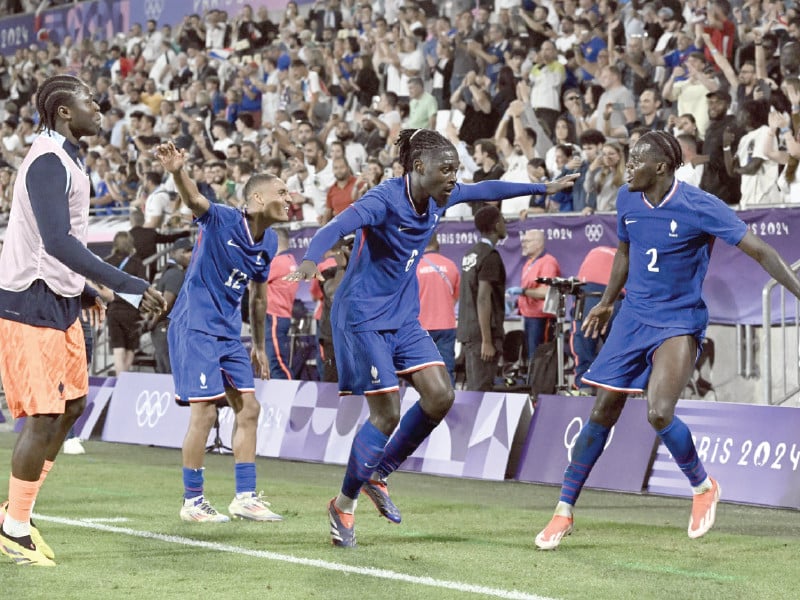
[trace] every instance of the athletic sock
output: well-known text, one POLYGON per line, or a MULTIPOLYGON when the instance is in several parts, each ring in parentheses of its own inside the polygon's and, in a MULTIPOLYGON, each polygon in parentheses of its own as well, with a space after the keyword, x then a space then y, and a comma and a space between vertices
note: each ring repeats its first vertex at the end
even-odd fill
POLYGON ((419 446, 430 434, 440 421, 433 419, 425 414, 418 401, 407 411, 401 420, 398 427, 387 444, 380 466, 375 470, 380 477, 384 478, 396 470, 419 446))
POLYGON ((689 429, 684 422, 675 416, 669 425, 657 433, 681 470, 689 480, 692 487, 700 487, 707 478, 707 474, 699 457, 689 429))
POLYGON ((183 467, 184 499, 188 500, 203 495, 204 477, 204 468, 195 469, 183 467))
POLYGON ((585 482, 597 460, 603 452, 610 428, 593 421, 589 420, 580 431, 572 451, 572 458, 566 469, 561 490, 560 502, 574 506, 585 482))
POLYGON ((254 462, 248 463, 235 463, 235 478, 236 492, 237 496, 244 493, 254 493, 256 486, 256 467, 254 462))
POLYGON ((379 464, 383 456, 388 437, 367 420, 357 433, 353 441, 350 455, 341 490, 343 495, 352 499, 356 499, 364 482, 368 480, 379 464))
POLYGON ((21 480, 11 475, 9 479, 9 500, 3 525, 4 532, 13 537, 22 537, 30 534, 30 518, 32 510, 39 488, 39 481, 27 481, 21 480))

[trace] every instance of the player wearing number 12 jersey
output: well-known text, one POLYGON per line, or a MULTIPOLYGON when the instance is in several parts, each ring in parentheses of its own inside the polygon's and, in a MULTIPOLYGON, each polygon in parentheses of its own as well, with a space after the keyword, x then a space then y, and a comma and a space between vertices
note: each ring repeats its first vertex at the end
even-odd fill
POLYGON ((177 400, 190 406, 190 424, 182 447, 184 495, 180 516, 184 521, 223 522, 230 518, 217 512, 205 498, 203 470, 206 441, 217 416, 217 402, 226 399, 236 415, 232 444, 234 457, 236 493, 228 508, 231 516, 260 521, 278 521, 282 518, 270 510, 269 505, 256 491, 255 451, 257 426, 260 406, 255 396, 254 369, 257 376, 269 373, 265 347, 266 286, 270 262, 277 252, 277 235, 270 227, 275 223, 288 220, 288 189, 280 179, 271 175, 253 175, 243 189, 245 203, 241 209, 212 204, 199 191, 184 169, 185 155, 168 142, 157 147, 156 154, 166 170, 172 173, 182 200, 192 212, 201 229, 184 283, 170 315, 168 340, 177 400), (249 357, 241 339, 241 304, 244 292, 249 286, 250 312, 253 349, 249 357))
POLYGON ((714 239, 718 237, 749 255, 792 293, 800 299, 800 282, 774 249, 748 231, 745 224, 719 198, 673 178, 682 161, 681 147, 675 138, 662 130, 645 133, 632 149, 626 169, 628 184, 620 189, 617 202, 619 243, 609 282, 601 300, 584 319, 583 332, 595 336, 604 333, 623 285, 627 293, 604 346, 582 380, 598 388, 597 398, 589 420, 578 435, 562 485, 560 500, 549 524, 535 538, 537 548, 553 550, 573 528, 573 508, 583 486, 605 446, 611 428, 617 421, 629 393, 647 391, 648 420, 692 486, 693 504, 687 535, 693 539, 703 536, 713 526, 721 489, 718 483, 707 475, 697 453, 690 430, 674 413, 675 406, 690 377, 709 317, 701 292, 714 239))
POLYGON ((319 275, 316 266, 324 252, 343 236, 356 231, 355 243, 343 281, 336 291, 331 316, 340 390, 342 394, 365 394, 371 415, 355 436, 341 491, 328 505, 332 544, 350 548, 356 545, 353 513, 361 487, 388 520, 400 523, 401 515, 389 496, 385 479, 412 453, 444 417, 455 399, 450 379, 436 345, 418 321, 419 301, 416 266, 443 213, 450 206, 464 201, 494 200, 534 193, 553 193, 572 185, 573 175, 545 185, 486 181, 473 185, 456 185, 457 153, 452 144, 434 130, 401 130, 397 142, 404 175, 376 186, 316 233, 299 268, 286 278, 299 280, 319 275), (409 379, 420 394, 420 399, 400 418, 399 376, 409 379))

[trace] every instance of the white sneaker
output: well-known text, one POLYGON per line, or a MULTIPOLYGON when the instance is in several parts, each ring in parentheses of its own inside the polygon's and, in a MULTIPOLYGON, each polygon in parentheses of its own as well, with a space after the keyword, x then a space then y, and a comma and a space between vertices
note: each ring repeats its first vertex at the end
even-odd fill
POLYGON ((249 493, 237 494, 229 505, 229 512, 232 517, 258 521, 282 521, 283 517, 273 512, 270 508, 270 503, 263 498, 262 493, 248 492, 249 493))
POLYGON ((63 448, 63 453, 69 455, 81 455, 86 453, 85 449, 82 444, 81 440, 77 437, 73 437, 64 441, 63 448))
POLYGON ((192 522, 226 522, 230 521, 229 516, 219 513, 202 495, 191 499, 184 499, 183 505, 180 511, 180 517, 183 521, 192 522))

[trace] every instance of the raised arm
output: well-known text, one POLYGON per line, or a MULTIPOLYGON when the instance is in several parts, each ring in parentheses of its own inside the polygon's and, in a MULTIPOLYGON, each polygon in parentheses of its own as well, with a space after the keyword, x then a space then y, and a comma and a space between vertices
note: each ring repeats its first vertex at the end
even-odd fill
POLYGON ((185 159, 185 152, 177 149, 171 141, 158 146, 155 152, 164 169, 172 174, 179 194, 183 202, 192 212, 195 217, 199 218, 209 210, 210 204, 209 200, 199 192, 197 186, 184 169, 185 159))

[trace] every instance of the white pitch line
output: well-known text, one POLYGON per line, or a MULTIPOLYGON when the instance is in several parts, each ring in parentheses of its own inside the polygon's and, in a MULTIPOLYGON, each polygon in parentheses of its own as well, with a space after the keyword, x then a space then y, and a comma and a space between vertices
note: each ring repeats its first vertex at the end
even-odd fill
POLYGON ((34 515, 38 520, 140 538, 157 540, 168 543, 200 548, 316 568, 397 581, 437 588, 449 589, 461 592, 470 593, 511 600, 554 600, 554 599, 513 590, 506 590, 432 578, 414 576, 383 569, 361 567, 315 559, 311 559, 265 551, 253 550, 230 545, 210 542, 183 537, 119 527, 98 523, 96 519, 73 519, 44 515, 34 515))
POLYGON ((81 520, 88 523, 124 523, 129 521, 129 518, 119 517, 115 517, 113 518, 86 518, 81 520))

